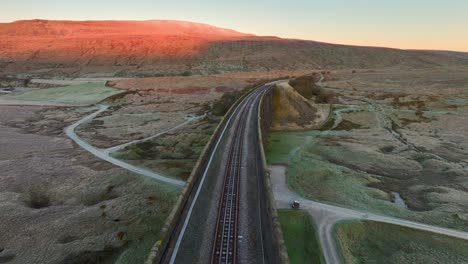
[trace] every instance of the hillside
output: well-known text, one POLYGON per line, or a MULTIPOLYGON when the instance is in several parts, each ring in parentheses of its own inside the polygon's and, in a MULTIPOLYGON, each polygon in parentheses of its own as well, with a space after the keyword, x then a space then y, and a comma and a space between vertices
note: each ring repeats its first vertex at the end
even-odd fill
POLYGON ((273 37, 260 37, 204 24, 169 20, 133 21, 62 21, 31 20, 8 23, 0 23, 0 75, 26 74, 45 77, 56 76, 128 76, 132 77, 174 75, 206 74, 241 71, 281 69, 361 68, 399 66, 413 68, 426 68, 468 65, 466 60, 433 53, 379 48, 336 45, 310 41, 284 39, 273 37))
POLYGON ((276 131, 281 130, 298 130, 314 128, 325 121, 329 113, 329 106, 319 105, 305 98, 294 88, 287 83, 281 83, 272 89, 272 118, 271 129, 276 131))
POLYGON ((225 37, 243 37, 249 35, 232 30, 215 27, 206 24, 171 20, 128 21, 60 21, 38 20, 23 20, 10 23, 0 23, 0 34, 6 36, 32 36, 43 37, 47 36, 78 37, 91 36, 89 37, 120 35, 152 35, 163 36, 174 35, 207 38, 215 39, 225 37))
POLYGON ((250 35, 202 24, 178 21, 159 20, 151 21, 59 21, 33 20, 0 24, 0 65, 3 72, 18 73, 39 70, 45 70, 58 74, 79 74, 83 72, 105 72, 114 75, 123 69, 138 69, 144 66, 151 67, 163 65, 163 71, 168 72, 173 60, 174 67, 185 63, 178 60, 182 58, 187 59, 198 53, 207 46, 209 42, 250 36, 250 35))
POLYGON ((437 54, 441 54, 454 57, 468 60, 468 52, 449 51, 441 50, 427 50, 427 52, 429 52, 437 54))

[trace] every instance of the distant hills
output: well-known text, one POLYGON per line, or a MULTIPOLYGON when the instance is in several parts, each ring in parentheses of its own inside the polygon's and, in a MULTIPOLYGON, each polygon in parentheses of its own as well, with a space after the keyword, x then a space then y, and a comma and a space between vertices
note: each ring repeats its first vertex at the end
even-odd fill
POLYGON ((383 48, 336 45, 311 41, 284 39, 273 37, 262 37, 199 23, 167 20, 135 21, 66 21, 28 20, 9 23, 0 23, 0 75, 27 74, 34 76, 149 76, 205 74, 226 72, 279 69, 370 68, 395 66, 414 68, 425 68, 468 65, 468 60, 458 56, 447 56, 451 54, 420 51, 409 51, 383 48))
POLYGON ((438 54, 441 54, 449 56, 463 59, 467 59, 468 61, 468 52, 451 51, 439 50, 427 50, 425 51, 434 53, 438 54))

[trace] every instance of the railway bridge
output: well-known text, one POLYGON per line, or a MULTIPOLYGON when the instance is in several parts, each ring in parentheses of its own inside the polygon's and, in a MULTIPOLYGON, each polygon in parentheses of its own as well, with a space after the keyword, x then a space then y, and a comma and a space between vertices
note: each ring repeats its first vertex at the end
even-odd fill
POLYGON ((258 119, 262 98, 273 84, 266 84, 251 91, 232 109, 220 128, 206 159, 202 165, 180 213, 177 219, 177 224, 171 232, 169 241, 162 251, 161 263, 265 263, 272 264, 280 262, 278 246, 265 180, 265 170, 262 158, 258 119))

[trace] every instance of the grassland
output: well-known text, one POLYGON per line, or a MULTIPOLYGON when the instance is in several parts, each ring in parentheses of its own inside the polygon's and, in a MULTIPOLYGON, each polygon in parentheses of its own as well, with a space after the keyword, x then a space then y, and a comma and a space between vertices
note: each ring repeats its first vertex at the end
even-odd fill
POLYGON ((164 223, 180 193, 172 188, 162 185, 158 182, 151 179, 144 179, 146 186, 155 190, 154 194, 146 197, 143 201, 140 201, 135 208, 129 209, 129 214, 137 216, 132 220, 135 224, 128 227, 125 239, 129 242, 127 248, 120 254, 116 264, 122 264, 143 263, 146 259, 151 249, 156 242, 162 238, 159 234, 164 223), (142 210, 143 207, 147 210, 142 210))
POLYGON ((311 263, 318 264, 324 263, 319 243, 316 237, 315 229, 310 216, 307 212, 301 210, 281 209, 278 212, 281 227, 287 247, 289 259, 291 264, 311 263))
POLYGON ((468 263, 468 241, 448 237, 436 234, 388 224, 369 221, 350 221, 339 222, 335 227, 334 231, 345 263, 354 264, 362 263, 371 264, 385 264, 396 263, 403 264, 407 263, 415 264, 446 263, 457 264, 468 263))
POLYGON ((37 89, 29 91, 2 96, 2 98, 7 99, 30 101, 39 101, 57 103, 61 103, 73 105, 88 105, 96 103, 103 100, 108 97, 117 94, 125 92, 126 91, 107 87, 102 83, 88 83, 62 87, 41 89, 37 89))
POLYGON ((305 132, 288 133, 284 132, 272 133, 268 136, 267 155, 268 163, 272 164, 279 163, 288 165, 287 176, 288 185, 295 191, 306 198, 329 202, 335 204, 365 210, 373 209, 379 211, 387 211, 397 213, 405 213, 390 202, 386 194, 370 188, 365 188, 369 178, 364 174, 352 171, 345 167, 330 162, 324 159, 321 155, 324 151, 339 153, 339 149, 335 151, 328 149, 334 147, 323 144, 320 139, 318 130, 305 132))
POLYGON ((201 152, 208 141, 216 126, 216 123, 206 120, 202 120, 159 137, 152 140, 131 145, 117 152, 112 154, 113 157, 124 160, 130 163, 150 168, 159 172, 165 175, 184 180, 188 178, 201 152))
MULTIPOLYGON (((382 186, 383 176, 376 175, 379 165, 386 171, 388 165, 395 174, 419 165, 403 159, 399 160, 389 159, 383 154, 347 148, 338 144, 337 140, 347 140, 337 136, 349 135, 347 131, 328 132, 324 134, 319 131, 308 131, 306 132, 282 132, 270 133, 266 150, 268 163, 273 164, 277 163, 288 165, 287 176, 287 182, 290 188, 305 198, 316 200, 355 209, 374 212, 452 228, 467 229, 464 220, 464 205, 458 205, 457 200, 445 201, 454 204, 449 207, 428 202, 433 206, 425 210, 409 210, 393 204, 390 192, 397 188, 390 184, 398 180, 393 180, 387 185, 382 186), (365 172, 359 167, 352 164, 367 165, 369 172, 365 172)), ((403 197, 408 202, 410 195, 405 191, 403 197)), ((402 180, 402 184, 408 184, 407 181, 402 180)), ((374 140, 379 141, 378 136, 374 140)))
POLYGON ((0 207, 9 214, 0 214, 0 226, 2 255, 12 256, 12 263, 101 263, 143 263, 152 245, 160 239, 159 233, 181 190, 150 178, 143 177, 113 166, 97 158, 76 146, 63 135, 62 131, 67 122, 78 119, 85 114, 84 109, 19 106, 1 106, 0 126, 2 174, 9 177, 0 177, 0 207), (46 251, 43 245, 47 245, 46 251))
POLYGON ((326 87, 331 87, 341 94, 341 104, 335 104, 333 121, 321 130, 289 132, 273 132, 268 135, 266 149, 267 159, 270 164, 278 163, 287 165, 287 182, 290 188, 305 198, 316 200, 340 206, 468 231, 468 194, 467 190, 468 182, 467 164, 468 152, 466 125, 468 113, 466 105, 466 78, 457 72, 452 75, 435 75, 445 79, 436 82, 428 89, 429 81, 420 77, 421 72, 401 74, 395 74, 410 83, 420 90, 410 90, 411 86, 390 74, 386 75, 379 72, 350 77, 346 82, 341 80, 325 82, 326 87), (406 203, 407 207, 394 203, 395 197, 394 193, 398 193, 406 203), (385 88, 378 88, 379 80, 385 88), (432 91, 437 91, 439 95, 433 96, 432 91))
MULTIPOLYGON (((152 179, 142 178, 141 180, 145 186, 140 192, 148 193, 147 189, 153 189, 152 194, 146 196, 136 201, 134 206, 126 210, 126 214, 133 217, 131 218, 125 217, 111 220, 115 222, 123 222, 127 224, 120 226, 116 235, 117 239, 123 241, 123 247, 115 263, 118 264, 124 264, 143 263, 146 259, 151 249, 156 242, 161 239, 159 233, 177 198, 180 192, 172 187, 163 185, 159 182, 152 179)), ((112 213, 112 209, 102 209, 103 218, 111 217, 112 213), (110 210, 110 216, 107 216, 106 210, 110 210)), ((133 190, 138 191, 137 186, 130 186, 133 190)), ((137 197, 128 197, 128 199, 137 199, 137 197)))

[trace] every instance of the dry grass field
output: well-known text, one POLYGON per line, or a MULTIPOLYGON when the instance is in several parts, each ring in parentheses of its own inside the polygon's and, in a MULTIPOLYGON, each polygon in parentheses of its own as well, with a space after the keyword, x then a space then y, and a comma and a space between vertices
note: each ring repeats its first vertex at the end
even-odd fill
POLYGON ((3 263, 115 263, 142 263, 158 236, 161 227, 180 191, 151 179, 135 175, 100 160, 76 146, 62 132, 65 125, 74 121, 87 112, 71 108, 30 107, 2 106, 0 118, 0 163, 2 169, 0 175, 0 211, 5 212, 0 215, 1 250, 3 263))

